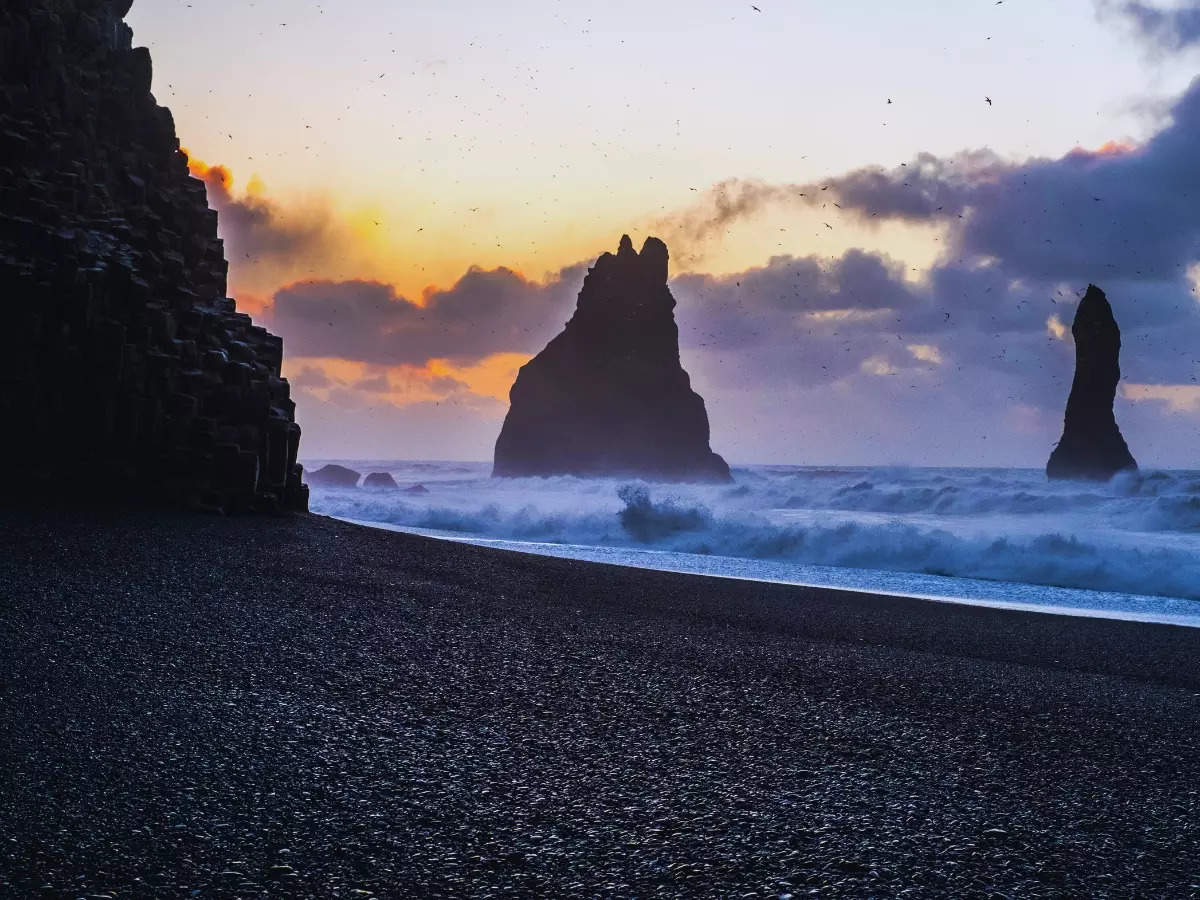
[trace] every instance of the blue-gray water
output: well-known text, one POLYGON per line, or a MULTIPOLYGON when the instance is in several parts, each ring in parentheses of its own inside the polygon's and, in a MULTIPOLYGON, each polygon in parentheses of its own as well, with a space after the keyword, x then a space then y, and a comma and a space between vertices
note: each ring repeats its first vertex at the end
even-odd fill
MULTIPOLYGON (((397 479, 401 492, 314 489, 312 507, 316 512, 430 535, 536 553, 676 571, 903 594, 951 600, 1200 625, 1200 471, 1123 473, 1108 484, 1048 482, 1040 471, 1007 469, 852 468, 773 466, 737 467, 734 485, 665 485, 618 479, 583 480, 574 478, 490 479, 487 463, 340 461, 362 472, 388 471, 397 479), (419 483, 428 493, 404 492, 419 483)), ((310 471, 326 461, 309 461, 310 471)))

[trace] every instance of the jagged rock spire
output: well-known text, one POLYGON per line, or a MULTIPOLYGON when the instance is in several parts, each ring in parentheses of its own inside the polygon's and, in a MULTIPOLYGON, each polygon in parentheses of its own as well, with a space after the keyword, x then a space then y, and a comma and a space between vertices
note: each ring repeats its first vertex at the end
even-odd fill
POLYGON ((709 425, 703 399, 691 389, 689 377, 680 364, 674 299, 667 285, 668 250, 662 241, 651 236, 637 253, 628 235, 622 235, 616 254, 603 253, 587 274, 575 313, 562 332, 521 370, 510 393, 511 406, 496 445, 494 475, 502 476, 570 474, 583 476, 626 475, 677 481, 729 481, 729 467, 709 446, 709 425))

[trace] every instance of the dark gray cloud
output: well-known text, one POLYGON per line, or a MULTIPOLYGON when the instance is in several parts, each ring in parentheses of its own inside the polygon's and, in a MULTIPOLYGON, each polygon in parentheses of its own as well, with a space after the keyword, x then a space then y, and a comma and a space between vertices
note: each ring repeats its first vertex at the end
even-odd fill
POLYGON ((807 185, 724 182, 714 187, 706 203, 665 223, 689 240, 703 240, 772 203, 831 204, 862 219, 941 223, 950 226, 948 254, 998 260, 1008 277, 1083 281, 1107 279, 1172 280, 1200 256, 1200 171, 1195 150, 1200 144, 1200 78, 1172 107, 1170 123, 1141 147, 1127 148, 1116 144, 1099 151, 1075 150, 1058 159, 1036 159, 1021 164, 1005 162, 986 150, 945 158, 923 153, 907 164, 890 169, 869 167, 807 185))
MULTIPOLYGON (((795 293, 796 274, 819 264, 815 259, 776 258, 767 266, 732 276, 686 275, 674 281, 683 360, 709 407, 715 445, 735 458, 822 462, 1041 465, 1062 429, 1062 413, 1073 375, 1074 349, 1068 333, 1084 282, 1073 288, 1045 279, 1013 279, 998 265, 943 264, 915 283, 905 279, 903 270, 885 259, 858 252, 859 265, 827 266, 817 284, 795 293), (852 300, 868 284, 889 305, 859 304, 852 300)), ((1124 382, 1143 384, 1195 384, 1200 376, 1200 308, 1183 279, 1157 282, 1133 279, 1103 281, 1122 327, 1124 382)), ((1184 434, 1178 415, 1160 404, 1135 403, 1118 396, 1118 419, 1136 408, 1138 429, 1125 432, 1138 447, 1154 448, 1146 464, 1191 464, 1195 453, 1170 438, 1184 434)))
MULTIPOLYGON (((1200 43, 1200 4, 1193 3, 1181 7, 1169 8, 1138 2, 1126 2, 1116 5, 1116 10, 1134 25, 1142 36, 1159 48, 1169 51, 1177 51, 1200 43)), ((1114 4, 1104 3, 1101 10, 1111 8, 1114 4)))
POLYGON ((772 205, 819 209, 833 204, 864 219, 895 218, 909 221, 948 220, 963 212, 976 186, 1014 169, 989 150, 965 152, 947 159, 923 152, 913 160, 890 169, 875 165, 811 183, 772 184, 754 180, 728 179, 711 187, 696 207, 660 218, 654 225, 668 235, 675 254, 691 261, 704 257, 704 244, 720 237, 731 225, 759 214, 772 205))
POLYGON ((1058 310, 1069 316, 1078 298, 1072 293, 1059 297, 1047 284, 1016 284, 994 268, 941 267, 920 283, 906 280, 904 266, 885 257, 854 249, 833 262, 809 258, 777 257, 764 266, 731 276, 683 275, 673 282, 684 353, 722 357, 726 377, 750 390, 755 385, 791 383, 808 386, 826 384, 853 376, 921 378, 955 367, 1004 369, 1043 352, 1049 339, 1046 320, 1058 310))
MULTIPOLYGON (((842 418, 869 417, 898 436, 909 428, 938 428, 938 410, 953 409, 955 418, 942 428, 987 429, 997 447, 1006 441, 1015 460, 1028 433, 1005 433, 996 423, 1013 410, 1021 410, 1024 428, 1036 421, 1040 441, 1053 442, 1073 372, 1073 349, 1068 333, 1085 280, 1070 282, 1031 276, 1018 279, 997 262, 949 262, 936 266, 918 281, 908 280, 903 265, 857 249, 834 261, 778 256, 765 266, 728 276, 688 274, 674 280, 683 359, 701 387, 728 401, 733 417, 743 418, 758 396, 800 392, 794 403, 819 403, 813 392, 832 391, 845 401, 842 418)), ((1141 278, 1103 280, 1124 332, 1126 382, 1187 385, 1200 376, 1200 308, 1185 277, 1157 281, 1141 278)), ((840 419, 825 426, 834 433, 851 427, 840 419)))
POLYGON ((963 152, 951 158, 941 158, 929 153, 921 153, 911 161, 890 169, 868 167, 826 180, 821 186, 829 196, 829 200, 866 217, 896 218, 908 221, 951 220, 964 211, 978 187, 998 180, 1013 170, 1013 165, 1004 162, 989 150, 963 152))
MULTIPOLYGON (((945 218, 952 223, 951 246, 956 254, 996 259, 1011 277, 1074 280, 1131 279, 1151 281, 1173 280, 1200 255, 1200 172, 1195 148, 1200 145, 1200 78, 1172 107, 1170 123, 1140 148, 1114 146, 1098 151, 1076 150, 1057 160, 1033 160, 1022 165, 988 165, 964 178, 946 174, 951 165, 928 165, 928 177, 912 185, 925 197, 946 198, 945 209, 928 213, 928 219, 945 218)), ((912 219, 915 212, 930 205, 928 200, 897 208, 895 178, 870 186, 860 172, 833 182, 842 202, 863 214, 912 219), (854 189, 843 193, 840 184, 848 181, 854 189)))
MULTIPOLYGON (((878 391, 883 379, 904 380, 907 389, 922 387, 978 396, 981 408, 992 402, 997 391, 1008 401, 1052 410, 1060 405, 1070 378, 1069 342, 1055 339, 1053 328, 1068 329, 1086 280, 1070 283, 1039 277, 1016 278, 1000 264, 946 263, 911 282, 899 261, 853 249, 835 260, 779 255, 760 267, 729 275, 684 274, 672 280, 683 360, 729 390, 754 391, 853 383, 858 391, 878 391)), ((583 271, 575 266, 544 284, 530 282, 508 269, 470 271, 452 289, 431 294, 421 307, 397 295, 391 286, 367 281, 301 283, 278 291, 267 321, 284 336, 290 357, 339 357, 376 365, 423 364, 438 357, 465 364, 502 352, 536 353, 571 314, 583 271)), ((1157 383, 1186 383, 1196 375, 1200 343, 1200 309, 1183 277, 1165 281, 1114 278, 1102 281, 1115 305, 1125 334, 1127 380, 1157 383)), ((356 389, 386 392, 386 378, 371 374, 356 389)), ((449 378, 441 390, 450 393, 463 386, 449 378)))
MULTIPOLYGON (((1057 437, 1073 369, 1073 345, 1055 337, 1048 321, 1068 330, 1084 282, 1072 288, 1044 278, 1015 279, 998 263, 944 263, 914 282, 900 262, 854 249, 838 259, 780 256, 761 266, 728 276, 685 274, 672 280, 683 362, 708 404, 716 444, 741 459, 931 462, 1040 465, 1057 437)), ((374 364, 421 363, 440 356, 468 361, 499 352, 537 352, 571 314, 583 271, 574 267, 546 284, 534 284, 507 270, 471 271, 459 284, 416 307, 385 285, 368 282, 300 284, 279 293, 271 324, 283 330, 290 356, 338 356, 374 364)), ((1144 383, 1190 383, 1200 372, 1200 307, 1182 281, 1111 280, 1104 283, 1123 329, 1125 381, 1144 383)), ((411 420, 417 412, 379 400, 387 381, 368 370, 365 382, 314 400, 315 382, 304 393, 306 422, 341 421, 357 435, 411 420), (337 410, 359 410, 339 420, 337 410)), ((465 454, 486 457, 505 406, 480 399, 454 378, 433 386, 446 400, 425 410, 471 442, 465 454)), ((1121 399, 1120 408, 1139 407, 1139 421, 1160 447, 1170 448, 1168 415, 1121 399)))
POLYGON ((472 268, 449 289, 430 292, 421 305, 397 294, 393 286, 368 280, 302 282, 278 290, 264 320, 284 337, 289 355, 305 357, 336 357, 383 365, 422 365, 430 359, 446 358, 459 362, 476 361, 496 352, 537 352, 570 314, 571 302, 583 280, 582 266, 564 270, 546 284, 534 282, 505 267, 492 270, 472 268))
MULTIPOLYGON (((726 278, 685 276, 676 282, 705 315, 687 323, 685 335, 699 350, 753 348, 753 357, 730 364, 751 379, 771 377, 819 383, 844 377, 865 359, 887 360, 874 368, 901 369, 904 342, 937 344, 942 357, 967 371, 1027 369, 1031 385, 1045 387, 1031 376, 1049 366, 1061 349, 1048 341, 1047 318, 1069 327, 1077 292, 1093 281, 1108 290, 1118 305, 1129 358, 1127 373, 1143 381, 1189 383, 1196 375, 1196 342, 1200 341, 1200 307, 1187 271, 1200 257, 1200 83, 1199 79, 1173 106, 1169 123, 1141 147, 1109 146, 1100 151, 1076 150, 1060 158, 1007 164, 986 151, 942 159, 926 154, 896 169, 867 168, 825 180, 815 187, 816 202, 833 204, 863 219, 940 222, 948 228, 945 256, 917 284, 905 279, 903 267, 875 255, 853 250, 834 262, 779 257, 766 266, 726 278), (811 314, 824 310, 855 309, 853 317, 822 319, 811 314), (793 352, 769 349, 771 343, 790 342, 793 352), (886 307, 888 316, 868 314, 886 307)), ((725 224, 770 202, 813 202, 814 185, 757 186, 741 193, 727 183, 717 186, 737 197, 709 221, 725 224)), ((970 381, 961 378, 951 389, 972 392, 970 381)), ((1042 395, 1021 389, 1015 392, 1031 399, 1042 395)), ((691 316, 681 300, 681 321, 691 316)))
POLYGON ((692 255, 704 242, 717 237, 732 224, 756 214, 771 204, 802 202, 805 187, 799 184, 779 185, 734 178, 720 182, 709 189, 703 202, 695 209, 659 219, 655 224, 657 230, 664 231, 670 235, 669 243, 676 255, 692 255))

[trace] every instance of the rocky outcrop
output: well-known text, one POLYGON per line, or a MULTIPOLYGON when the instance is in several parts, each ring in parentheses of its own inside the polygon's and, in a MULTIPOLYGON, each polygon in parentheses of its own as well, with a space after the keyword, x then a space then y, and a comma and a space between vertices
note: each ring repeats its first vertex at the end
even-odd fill
POLYGON ((374 472, 368 474, 363 481, 363 487, 367 489, 379 491, 393 491, 398 490, 398 486, 394 478, 390 473, 384 472, 374 472))
POLYGON ((316 487, 339 488, 355 488, 358 484, 361 477, 360 473, 350 468, 335 464, 330 464, 308 473, 308 480, 311 485, 316 487))
POLYGON ((574 315, 563 331, 521 369, 510 393, 511 405, 495 447, 494 476, 576 475, 581 476, 634 476, 673 481, 730 481, 729 466, 709 448, 709 424, 703 399, 691 389, 689 376, 681 366, 674 310, 676 303, 667 285, 668 251, 663 241, 648 237, 639 255, 628 236, 622 236, 617 254, 604 253, 587 273, 574 315))
POLYGON ((6 471, 18 470, 25 489, 56 493, 111 492, 223 510, 305 509, 308 498, 296 460, 300 433, 286 380, 281 377, 282 341, 240 314, 226 294, 227 264, 203 183, 189 176, 170 113, 152 97, 150 53, 131 45, 132 30, 122 21, 131 0, 7 0, 0 8, 0 292, 4 305, 4 347, 0 357, 0 417, 7 433, 0 445, 6 471))
POLYGON ((1096 285, 1090 285, 1076 312, 1072 328, 1076 352, 1076 369, 1066 409, 1063 436, 1051 455, 1047 467, 1047 475, 1053 479, 1077 479, 1108 480, 1119 471, 1138 468, 1115 421, 1113 406, 1119 377, 1120 332, 1105 294, 1096 285))

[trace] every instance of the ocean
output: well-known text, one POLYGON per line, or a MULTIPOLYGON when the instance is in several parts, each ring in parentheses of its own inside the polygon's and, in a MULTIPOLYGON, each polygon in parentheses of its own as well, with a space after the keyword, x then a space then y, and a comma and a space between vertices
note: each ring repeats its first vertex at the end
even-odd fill
POLYGON ((773 466, 734 466, 734 485, 688 485, 651 483, 632 479, 490 478, 490 463, 377 460, 307 460, 308 472, 334 461, 363 473, 390 472, 400 486, 398 491, 312 489, 312 511, 385 528, 525 552, 665 570, 922 597, 940 600, 1200 626, 1200 471, 1147 471, 1120 474, 1109 483, 1049 482, 1041 470, 1003 469, 773 466))

